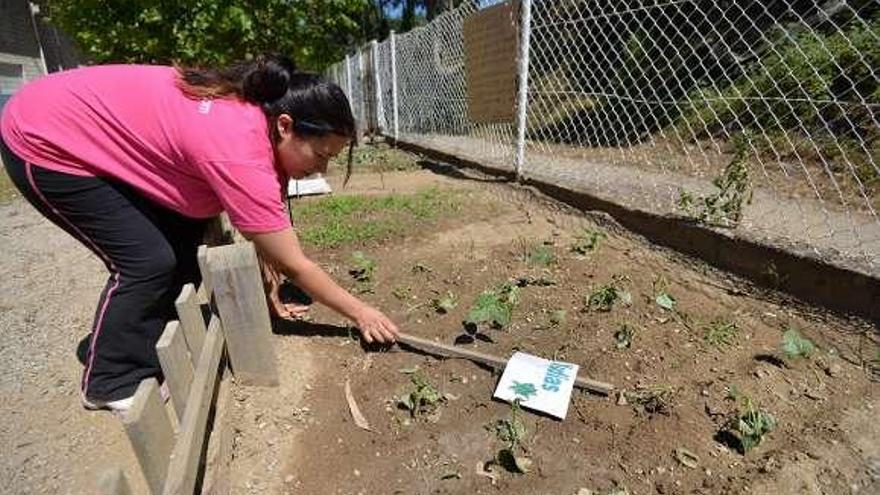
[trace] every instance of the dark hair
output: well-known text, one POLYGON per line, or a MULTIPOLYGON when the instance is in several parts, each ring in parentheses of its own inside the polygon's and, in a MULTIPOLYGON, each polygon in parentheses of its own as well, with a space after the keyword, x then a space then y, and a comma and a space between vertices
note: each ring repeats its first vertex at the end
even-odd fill
POLYGON ((346 184, 351 174, 353 148, 357 138, 355 123, 349 100, 339 86, 316 74, 297 71, 291 58, 277 55, 263 55, 251 61, 239 63, 223 69, 177 68, 180 75, 179 87, 188 95, 195 98, 235 97, 259 105, 262 109, 269 124, 270 136, 274 142, 279 138, 275 122, 280 114, 288 114, 294 119, 293 128, 299 135, 319 137, 334 134, 351 139, 345 180, 346 184))

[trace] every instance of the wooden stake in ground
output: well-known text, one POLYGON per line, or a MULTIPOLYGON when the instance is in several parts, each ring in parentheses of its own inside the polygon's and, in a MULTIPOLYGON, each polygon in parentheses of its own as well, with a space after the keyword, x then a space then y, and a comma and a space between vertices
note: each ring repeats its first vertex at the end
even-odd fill
MULTIPOLYGON (((507 363, 507 359, 475 351, 436 342, 404 333, 399 334, 398 343, 430 354, 456 358, 462 358, 490 366, 496 369, 503 369, 507 363)), ((614 390, 614 386, 610 384, 585 378, 578 376, 573 386, 604 395, 608 395, 614 390)))

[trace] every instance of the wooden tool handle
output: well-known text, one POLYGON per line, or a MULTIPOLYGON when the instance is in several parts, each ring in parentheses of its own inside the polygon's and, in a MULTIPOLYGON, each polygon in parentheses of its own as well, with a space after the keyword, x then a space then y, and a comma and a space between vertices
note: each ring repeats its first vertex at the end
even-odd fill
MULTIPOLYGON (((397 342, 431 354, 466 359, 487 365, 497 369, 503 369, 507 363, 507 359, 475 351, 440 343, 400 332, 397 342)), ((608 396, 614 389, 613 385, 577 376, 574 386, 608 396)))

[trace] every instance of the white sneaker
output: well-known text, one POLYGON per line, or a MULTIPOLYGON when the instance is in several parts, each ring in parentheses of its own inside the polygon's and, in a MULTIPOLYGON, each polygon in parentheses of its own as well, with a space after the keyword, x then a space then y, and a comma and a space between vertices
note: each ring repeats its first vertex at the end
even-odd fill
MULTIPOLYGON (((108 410, 120 415, 126 414, 133 404, 134 396, 111 401, 95 400, 91 400, 87 398, 81 392, 81 402, 84 408, 88 410, 108 410)), ((161 399, 166 403, 170 397, 170 392, 167 385, 167 382, 163 382, 159 390, 161 399)))
POLYGON ((129 397, 112 401, 94 400, 87 399, 84 395, 81 395, 81 402, 84 408, 88 410, 108 410, 118 414, 125 414, 132 406, 134 396, 129 397))

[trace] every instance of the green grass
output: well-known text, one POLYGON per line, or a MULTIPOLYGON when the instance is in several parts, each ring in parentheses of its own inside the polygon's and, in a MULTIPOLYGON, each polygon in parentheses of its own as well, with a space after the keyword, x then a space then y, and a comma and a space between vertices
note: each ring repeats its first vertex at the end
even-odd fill
POLYGON ((529 265, 546 267, 551 265, 555 265, 557 261, 556 255, 551 247, 542 244, 536 247, 528 254, 527 261, 529 265))
MULTIPOLYGON (((352 164, 352 174, 416 170, 420 168, 417 156, 391 147, 383 142, 376 144, 362 144, 354 148, 352 164)), ((344 174, 347 165, 348 151, 346 149, 332 160, 329 170, 330 175, 344 174)))
POLYGON ((460 203, 457 192, 429 188, 412 195, 395 195, 378 197, 353 195, 349 196, 333 196, 324 198, 301 205, 294 205, 292 213, 294 226, 299 228, 301 241, 308 246, 320 248, 331 248, 377 241, 396 235, 417 224, 434 221, 442 216, 458 210, 460 203))
POLYGON ((733 346, 736 342, 739 334, 739 329, 736 323, 722 318, 718 318, 704 327, 704 340, 710 345, 717 348, 721 348, 733 346))

